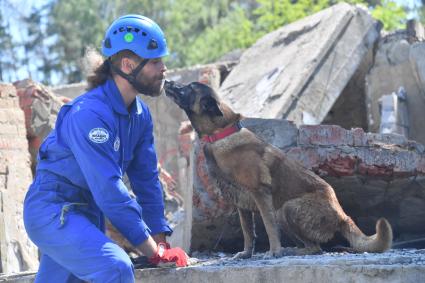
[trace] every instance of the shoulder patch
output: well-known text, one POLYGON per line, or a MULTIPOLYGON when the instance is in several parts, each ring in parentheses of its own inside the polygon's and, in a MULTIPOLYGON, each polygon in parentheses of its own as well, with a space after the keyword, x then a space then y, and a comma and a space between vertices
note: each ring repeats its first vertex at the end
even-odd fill
POLYGON ((97 143, 105 143, 109 138, 109 134, 107 130, 103 128, 93 128, 89 133, 89 138, 92 142, 97 143))

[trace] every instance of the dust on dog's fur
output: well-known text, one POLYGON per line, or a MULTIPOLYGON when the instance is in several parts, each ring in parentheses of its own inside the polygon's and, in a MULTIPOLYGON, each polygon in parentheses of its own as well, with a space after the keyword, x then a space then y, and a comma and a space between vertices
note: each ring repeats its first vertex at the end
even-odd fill
MULTIPOLYGON (((353 250, 359 252, 383 252, 389 249, 392 243, 392 228, 385 218, 379 219, 376 225, 376 234, 372 236, 365 236, 350 217, 346 215, 339 203, 332 187, 321 178, 295 161, 287 158, 283 152, 260 139, 246 128, 242 128, 240 131, 212 143, 207 143, 204 148, 208 168, 212 177, 216 179, 223 194, 228 196, 237 207, 244 236, 244 251, 236 254, 235 258, 247 258, 252 256, 254 235, 251 211, 260 213, 269 238, 270 248, 266 256, 281 256, 287 254, 313 254, 321 251, 320 244, 328 241, 339 231, 349 242, 353 250), (284 230, 297 244, 297 248, 281 248, 280 229, 284 230)), ((187 114, 194 128, 200 137, 213 134, 233 125, 243 118, 234 112, 226 104, 222 102, 211 88, 198 82, 186 86, 168 85, 166 92, 187 114)))

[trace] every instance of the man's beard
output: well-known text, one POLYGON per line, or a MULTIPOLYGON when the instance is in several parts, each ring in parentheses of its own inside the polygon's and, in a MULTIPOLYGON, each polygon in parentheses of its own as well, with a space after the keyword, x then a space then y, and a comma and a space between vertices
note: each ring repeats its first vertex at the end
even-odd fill
POLYGON ((147 81, 142 78, 141 79, 138 75, 138 79, 132 82, 131 84, 136 90, 136 91, 140 93, 148 96, 155 97, 160 96, 164 91, 164 77, 159 78, 155 77, 147 81))

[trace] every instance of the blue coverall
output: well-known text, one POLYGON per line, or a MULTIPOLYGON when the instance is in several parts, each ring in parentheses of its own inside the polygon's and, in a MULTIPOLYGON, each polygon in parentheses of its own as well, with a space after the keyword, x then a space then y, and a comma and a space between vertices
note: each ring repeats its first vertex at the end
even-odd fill
POLYGON ((134 273, 132 264, 127 254, 104 234, 104 216, 108 217, 114 226, 135 246, 145 241, 150 234, 164 233, 168 235, 172 232, 164 216, 164 208, 162 190, 158 177, 157 160, 154 147, 152 119, 147 105, 138 97, 127 110, 122 97, 114 81, 110 78, 102 85, 91 90, 62 107, 58 115, 55 128, 44 141, 39 150, 37 170, 35 178, 27 193, 24 204, 24 221, 26 230, 30 238, 40 249, 42 256, 36 282, 92 282, 134 282, 134 273), (124 172, 128 175, 133 190, 138 200, 131 198, 123 181, 124 172))

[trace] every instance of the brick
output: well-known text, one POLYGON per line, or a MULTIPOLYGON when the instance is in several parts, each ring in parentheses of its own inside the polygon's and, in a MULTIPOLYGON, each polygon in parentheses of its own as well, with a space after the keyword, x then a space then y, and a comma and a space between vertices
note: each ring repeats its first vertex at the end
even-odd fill
POLYGON ((15 97, 17 96, 15 87, 11 84, 0 83, 0 98, 15 97))
POLYGON ((22 149, 26 150, 28 147, 28 143, 26 139, 24 138, 17 139, 16 137, 12 136, 0 136, 0 150, 7 150, 22 149))
POLYGON ((18 99, 8 99, 0 98, 0 109, 14 108, 19 107, 18 99))
POLYGON ((327 176, 339 177, 344 176, 353 176, 355 173, 355 169, 357 161, 355 157, 349 156, 338 156, 337 158, 333 159, 327 159, 324 163, 320 164, 317 170, 321 173, 322 177, 323 176, 325 172, 327 176))
POLYGON ((353 141, 353 146, 365 146, 367 142, 366 135, 362 128, 357 128, 350 130, 352 131, 353 141))
POLYGON ((299 127, 299 136, 298 141, 299 145, 329 145, 333 146, 346 145, 353 145, 353 140, 352 134, 351 132, 336 125, 318 125, 312 126, 308 125, 304 125, 299 127))
POLYGON ((16 125, 8 124, 4 124, 0 123, 0 135, 6 134, 7 135, 17 135, 19 134, 18 127, 16 125))

